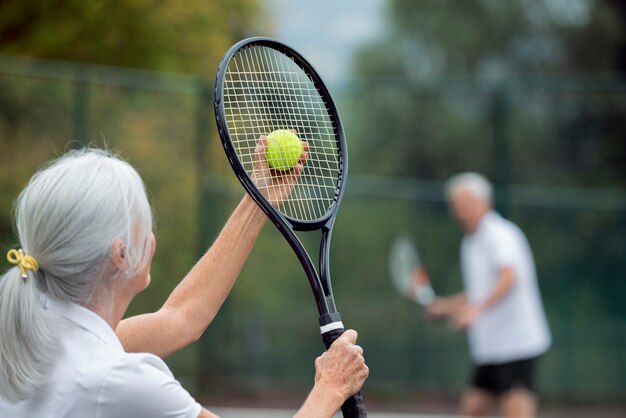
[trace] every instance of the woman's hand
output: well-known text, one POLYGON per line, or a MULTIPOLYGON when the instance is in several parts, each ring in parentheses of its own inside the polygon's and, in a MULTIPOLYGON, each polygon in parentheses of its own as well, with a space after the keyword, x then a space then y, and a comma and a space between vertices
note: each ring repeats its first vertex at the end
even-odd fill
POLYGON ((356 344, 357 334, 355 330, 346 330, 331 346, 326 352, 316 359, 315 364, 316 371, 315 384, 307 399, 294 418, 332 418, 347 398, 359 391, 369 374, 369 370, 364 361, 362 348, 356 344))
POLYGON ((362 347, 356 345, 357 336, 357 332, 353 330, 346 330, 331 346, 329 350, 316 359, 315 364, 316 371, 315 380, 315 385, 324 388, 332 393, 338 393, 343 401, 354 394, 359 391, 369 374, 369 370, 364 360, 362 347))
POLYGON ((261 136, 255 148, 254 161, 254 166, 251 178, 259 190, 274 207, 278 207, 282 202, 288 198, 295 185, 298 181, 303 170, 303 165, 308 157, 308 142, 303 141, 303 151, 299 162, 290 170, 283 171, 271 169, 268 164, 266 157, 266 152, 268 144, 268 140, 266 136, 261 136))

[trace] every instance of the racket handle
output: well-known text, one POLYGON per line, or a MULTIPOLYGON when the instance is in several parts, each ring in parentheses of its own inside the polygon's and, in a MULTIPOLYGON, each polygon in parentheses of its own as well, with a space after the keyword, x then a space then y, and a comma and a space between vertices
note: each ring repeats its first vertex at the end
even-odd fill
POLYGON ((341 408, 342 412, 344 418, 363 418, 367 417, 367 411, 366 413, 363 397, 360 391, 345 401, 341 408))
MULTIPOLYGON (((333 313, 331 314, 325 314, 319 318, 323 341, 326 349, 329 349, 333 342, 343 334, 344 330, 339 313, 333 313)), ((364 403, 363 397, 360 391, 346 400, 342 405, 341 410, 344 418, 366 418, 367 414, 364 403)))

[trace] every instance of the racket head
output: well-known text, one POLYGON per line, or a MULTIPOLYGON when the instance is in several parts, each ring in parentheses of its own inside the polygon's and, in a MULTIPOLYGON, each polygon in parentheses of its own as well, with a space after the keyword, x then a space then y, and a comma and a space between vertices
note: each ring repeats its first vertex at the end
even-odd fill
POLYGON ((288 221, 294 230, 314 230, 326 225, 336 212, 342 198, 347 172, 347 149, 343 129, 336 106, 326 86, 317 72, 303 56, 287 45, 271 38, 256 37, 240 41, 228 50, 222 59, 216 77, 214 101, 218 131, 232 167, 243 186, 271 218, 277 215, 288 221), (278 207, 272 206, 257 188, 252 178, 255 148, 261 136, 266 136, 278 129, 294 130, 300 139, 308 143, 307 157, 297 183, 290 194, 278 207))
POLYGON ((414 302, 424 306, 429 305, 435 298, 435 294, 430 283, 429 277, 422 263, 414 241, 408 235, 400 235, 394 238, 389 248, 388 261, 389 274, 393 285, 397 292, 402 296, 414 302))

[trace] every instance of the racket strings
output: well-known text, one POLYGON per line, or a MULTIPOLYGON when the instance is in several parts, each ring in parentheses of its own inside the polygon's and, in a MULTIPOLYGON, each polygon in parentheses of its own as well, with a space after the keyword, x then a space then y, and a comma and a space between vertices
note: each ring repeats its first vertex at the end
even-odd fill
MULTIPOLYGON (((294 97, 297 99, 292 101, 280 100, 276 103, 280 104, 281 117, 299 125, 303 126, 303 120, 317 122, 320 115, 327 115, 325 106, 320 106, 321 98, 315 87, 302 71, 293 71, 288 64, 295 66, 294 62, 281 59, 283 55, 273 50, 264 49, 264 58, 268 58, 268 52, 271 56, 269 58, 279 69, 281 73, 273 72, 270 77, 284 97, 294 97), (300 103, 309 104, 308 108, 315 112, 302 112, 295 115, 288 110, 291 108, 301 108, 300 103)), ((322 199, 332 197, 332 195, 327 195, 312 194, 316 189, 306 188, 296 188, 291 199, 286 202, 293 213, 310 214, 323 211, 322 199), (316 209, 306 205, 307 201, 317 205, 316 209), (294 201, 301 204, 293 206, 294 201)), ((321 187, 325 184, 321 180, 324 176, 318 169, 312 177, 306 169, 302 174, 305 179, 310 176, 311 184, 318 186, 317 190, 329 191, 321 187)), ((313 164, 322 169, 324 164, 314 164, 328 162, 328 158, 320 159, 317 151, 320 147, 309 147, 309 157, 313 164)), ((334 183, 336 176, 331 176, 330 180, 334 183)), ((333 153, 337 146, 329 148, 333 153)))
MULTIPOLYGON (((308 156, 296 185, 279 207, 281 211, 292 218, 305 221, 320 219, 328 212, 334 203, 340 175, 341 165, 336 126, 329 115, 328 106, 307 74, 291 59, 279 51, 264 46, 254 46, 243 50, 233 57, 224 78, 224 108, 231 138, 239 159, 250 178, 254 176, 256 146, 261 135, 267 135, 275 129, 294 129, 301 140, 308 142, 308 156)), ((280 196, 282 185, 269 185, 266 197, 280 196)))

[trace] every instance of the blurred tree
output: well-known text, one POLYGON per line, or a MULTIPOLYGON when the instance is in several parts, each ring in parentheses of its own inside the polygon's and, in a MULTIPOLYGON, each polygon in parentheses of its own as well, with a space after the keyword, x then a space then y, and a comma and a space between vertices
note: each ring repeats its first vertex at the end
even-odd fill
POLYGON ((0 53, 151 69, 202 74, 212 77, 218 61, 224 51, 233 41, 254 30, 260 6, 257 0, 240 0, 224 2, 212 2, 201 0, 178 1, 174 0, 131 0, 114 3, 102 0, 81 1, 73 0, 37 0, 31 1, 7 0, 0 3, 0 53))
POLYGON ((497 180, 530 182, 539 180, 568 184, 624 186, 625 182, 626 152, 626 118, 620 117, 626 110, 623 100, 593 100, 573 102, 558 97, 538 102, 529 90, 543 96, 568 74, 592 75, 580 81, 588 91, 593 89, 594 78, 600 72, 614 72, 622 69, 626 39, 624 2, 615 1, 571 0, 516 1, 480 0, 457 2, 448 0, 424 2, 392 0, 388 12, 389 36, 363 48, 354 63, 355 72, 363 79, 379 79, 381 83, 366 83, 368 100, 359 102, 363 107, 356 108, 368 117, 355 116, 360 122, 357 138, 364 143, 354 167, 378 172, 441 179, 458 170, 479 169, 497 180), (510 150, 515 158, 506 162, 511 171, 503 179, 493 159, 494 139, 509 142, 504 151, 510 150), (524 96, 502 96, 515 83, 524 96), (373 163, 365 155, 377 155, 377 163, 373 163), (558 107, 569 111, 552 113, 558 107), (588 128, 581 131, 580 124, 588 128))
MULTIPOLYGON (((208 81, 212 79, 219 60, 226 49, 235 41, 255 30, 260 12, 260 3, 256 0, 240 0, 225 2, 158 0, 131 0, 115 3, 99 0, 88 1, 66 0, 36 0, 30 1, 6 0, 0 2, 0 54, 36 57, 156 70, 194 73, 202 76, 208 81)), ((77 140, 85 143, 94 139, 94 132, 106 136, 108 130, 102 127, 74 133, 82 137, 72 138, 69 132, 71 119, 64 116, 80 110, 87 119, 89 110, 89 93, 85 90, 83 94, 84 103, 71 103, 78 98, 72 95, 76 86, 39 84, 21 79, 0 77, 0 196, 5 199, 14 197, 35 167, 53 156, 53 146, 41 147, 41 137, 33 137, 32 125, 48 133, 48 141, 62 151, 70 140, 77 140)), ((11 236, 9 217, 10 202, 2 202, 0 213, 0 237, 11 236)), ((139 130, 145 133, 147 129, 145 123, 137 125, 139 130)), ((114 112, 118 107, 113 104, 109 111, 114 112)), ((213 117, 207 112, 207 118, 213 117)))

